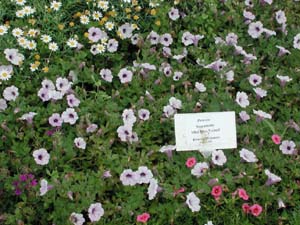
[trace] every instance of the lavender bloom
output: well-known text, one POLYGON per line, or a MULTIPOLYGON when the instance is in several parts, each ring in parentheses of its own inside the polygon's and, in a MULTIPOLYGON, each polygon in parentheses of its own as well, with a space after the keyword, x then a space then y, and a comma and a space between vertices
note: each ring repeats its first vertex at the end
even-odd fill
POLYGON ((218 72, 225 68, 227 66, 227 62, 223 61, 222 59, 218 59, 218 60, 211 63, 205 66, 204 68, 208 68, 214 70, 216 72, 218 72))
POLYGON ((281 56, 291 54, 291 52, 285 48, 281 46, 276 45, 276 49, 277 47, 279 49, 278 56, 281 57, 281 56))
POLYGON ((268 177, 267 182, 266 180, 266 185, 268 186, 272 185, 281 181, 281 178, 278 176, 272 173, 267 169, 265 169, 264 173, 265 171, 265 173, 268 177))
POLYGON ((96 42, 97 42, 101 39, 107 39, 108 36, 107 36, 106 32, 105 32, 98 28, 92 27, 90 28, 89 28, 88 32, 88 36, 89 40, 90 40, 95 43, 96 42))

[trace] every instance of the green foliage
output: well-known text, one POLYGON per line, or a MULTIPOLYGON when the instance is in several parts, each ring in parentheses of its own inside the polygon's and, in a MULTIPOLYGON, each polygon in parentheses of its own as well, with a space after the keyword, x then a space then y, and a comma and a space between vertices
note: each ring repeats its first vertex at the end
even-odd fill
MULTIPOLYGON (((172 1, 160 1, 159 7, 149 7, 149 1, 139 1, 138 5, 109 1, 117 15, 111 16, 108 11, 103 13, 107 20, 115 22, 115 29, 108 32, 109 37, 119 41, 118 52, 92 55, 90 51, 91 44, 85 34, 91 26, 105 28, 101 21, 92 21, 86 25, 81 24, 76 13, 87 14, 96 10, 96 1, 65 0, 60 11, 44 9, 51 1, 39 0, 26 1, 37 10, 33 16, 17 18, 16 13, 21 7, 10 1, 2 0, 0 4, 0 16, 2 22, 11 25, 8 34, 0 37, 0 53, 7 48, 17 48, 26 58, 21 66, 14 66, 12 78, 1 83, 0 94, 7 86, 17 86, 20 94, 16 101, 7 102, 8 108, 0 112, 0 224, 57 224, 71 224, 69 218, 72 212, 82 213, 88 222, 88 207, 95 202, 101 202, 105 212, 98 224, 135 224, 137 215, 147 211, 151 216, 147 224, 204 224, 211 220, 215 224, 242 225, 259 224, 300 224, 300 172, 299 155, 283 155, 278 146, 273 143, 271 137, 275 133, 281 135, 283 140, 293 140, 299 146, 299 131, 286 123, 293 121, 297 124, 300 118, 299 103, 300 51, 292 47, 293 38, 299 32, 300 4, 293 1, 276 1, 271 5, 261 5, 257 0, 252 11, 265 27, 277 31, 276 37, 252 39, 247 32, 249 26, 244 23, 243 11, 245 7, 244 1, 228 0, 223 3, 218 0, 202 0, 180 1, 177 5, 172 1), (182 101, 182 107, 178 113, 229 111, 239 112, 245 110, 252 118, 245 123, 237 119, 238 149, 224 150, 228 161, 223 167, 218 167, 197 152, 174 152, 171 158, 158 151, 163 145, 175 144, 173 117, 167 118, 163 115, 163 107, 169 104, 169 99, 174 96, 182 101), (66 99, 42 102, 37 93, 44 79, 55 81, 60 76, 73 81, 72 90, 81 103, 76 110, 80 118, 75 125, 63 124, 59 130, 50 135, 53 130, 47 119, 54 113, 62 113, 68 106, 66 99), (123 186, 119 175, 126 169, 137 170, 139 166, 147 166, 153 173, 162 191, 158 193, 154 200, 148 200, 147 185, 123 186), (33 28, 51 36, 59 46, 59 52, 50 51, 47 44, 36 38, 38 48, 31 51, 20 47, 10 31, 17 27, 27 30, 33 28), (140 140, 136 143, 122 142, 117 135, 117 128, 123 124, 122 111, 129 108, 133 109, 136 116, 139 109, 144 108, 150 110, 150 118, 146 122, 138 119, 133 128, 140 140), (13 182, 25 173, 34 175, 38 182, 44 178, 54 187, 43 196, 39 195, 39 184, 16 196, 13 182), (185 47, 189 53, 180 61, 164 57, 161 45, 152 46, 146 36, 153 30, 160 34, 171 33, 173 40, 171 50, 173 55, 181 55, 185 47), (242 56, 234 54, 234 46, 215 45, 215 37, 225 38, 229 32, 237 33, 239 45, 247 52, 253 54, 258 58, 245 66, 242 56), (264 209, 259 217, 244 214, 241 207, 244 202, 231 194, 239 188, 244 188, 250 196, 249 204, 259 203, 264 209), (140 29, 133 30, 144 39, 134 46, 129 39, 121 39, 117 34, 117 27, 127 22, 136 24, 140 29), (220 58, 228 62, 227 70, 233 70, 236 78, 231 82, 226 81, 223 72, 215 72, 198 64, 206 65, 220 58), (195 157, 198 162, 209 162, 210 168, 204 176, 197 179, 185 165, 188 157, 195 157), (248 79, 249 75, 254 73, 264 77, 260 87, 268 91, 266 98, 258 100, 248 79), (35 163, 32 152, 40 148, 46 148, 51 156, 49 164, 42 166, 35 163), (201 199, 201 211, 192 213, 185 203, 188 192, 194 192, 201 199), (197 46, 183 46, 181 38, 185 31, 205 36, 197 46), (259 160, 256 164, 240 162, 239 150, 245 147, 254 152, 259 160), (169 63, 173 71, 183 71, 183 77, 178 81, 164 75, 160 68, 163 63, 169 63), (275 20, 275 11, 284 10, 287 17, 287 35, 283 34, 275 20), (222 197, 217 202, 211 195, 210 181, 216 178, 223 189, 222 197), (247 92, 251 104, 244 110, 235 101, 237 91, 247 92), (132 81, 127 84, 120 83, 117 73, 125 67, 134 72, 132 81), (282 178, 281 182, 270 187, 265 185, 267 178, 265 168, 282 178), (252 111, 259 109, 272 114, 272 119, 258 123, 252 111), (134 67, 134 63, 148 63, 156 66, 156 70, 150 71, 144 77, 140 68, 134 67), (79 50, 70 49, 66 44, 67 40, 75 35, 84 47, 79 50), (105 68, 110 68, 114 77, 111 83, 101 79, 99 72, 105 68), (182 14, 179 20, 173 21, 168 16, 171 7, 178 8, 182 14), (75 137, 83 137, 87 143, 87 149, 76 148, 74 141, 75 137), (22 115, 29 112, 37 112, 32 124, 20 119, 22 115), (289 76, 293 80, 284 87, 280 85, 277 74, 289 76), (291 51, 290 55, 279 57, 276 45, 284 46, 291 51), (202 93, 195 91, 195 82, 203 82, 208 90, 202 93), (87 133, 86 128, 93 123, 99 125, 95 133, 87 133), (30 70, 30 63, 40 62, 39 68, 35 71, 30 70), (286 208, 278 209, 278 198, 285 202, 286 208), (174 196, 174 191, 185 187, 185 192, 174 196), (112 178, 103 178, 105 171, 110 171, 112 178), (152 95, 153 99, 146 96, 146 91, 152 95), (140 16, 135 21, 134 15, 140 16)), ((5 55, 0 54, 0 65, 8 65, 5 55)))

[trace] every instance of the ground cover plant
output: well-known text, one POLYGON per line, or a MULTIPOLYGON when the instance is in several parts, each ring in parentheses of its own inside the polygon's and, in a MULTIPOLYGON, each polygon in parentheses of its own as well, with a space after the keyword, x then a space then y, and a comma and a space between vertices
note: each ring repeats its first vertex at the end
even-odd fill
POLYGON ((193 0, 189 1, 137 0, 102 1, 98 0, 66 0, 62 1, 40 0, 2 0, 0 4, 0 137, 0 224, 76 224, 215 224, 300 224, 299 106, 300 46, 300 1, 258 0, 193 0), (176 152, 174 129, 174 113, 216 112, 220 111, 236 111, 238 147, 230 150, 216 149, 211 156, 205 157, 198 151, 176 152))

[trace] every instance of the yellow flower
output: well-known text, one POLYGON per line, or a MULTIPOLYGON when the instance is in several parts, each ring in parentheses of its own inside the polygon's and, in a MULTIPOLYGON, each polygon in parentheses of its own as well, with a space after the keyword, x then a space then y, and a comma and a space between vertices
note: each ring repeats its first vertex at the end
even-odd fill
POLYGON ((29 24, 33 25, 37 22, 36 21, 35 19, 28 19, 28 23, 31 23, 29 24))
POLYGON ((131 9, 129 8, 125 8, 125 12, 128 13, 132 12, 131 11, 131 9))
POLYGON ((81 16, 82 15, 81 12, 78 12, 74 14, 73 17, 73 18, 77 18, 81 16))
POLYGON ((139 28, 137 24, 133 24, 131 25, 134 30, 136 29, 140 29, 139 28))
POLYGON ((150 14, 154 16, 155 14, 156 16, 157 11, 156 13, 156 9, 151 9, 150 14))
POLYGON ((176 5, 180 3, 180 0, 174 0, 174 4, 176 5))
POLYGON ((132 5, 134 6, 138 5, 138 0, 132 0, 132 5))
POLYGON ((134 20, 138 20, 139 18, 139 16, 135 15, 133 17, 134 20))
POLYGON ((49 72, 49 67, 45 66, 47 67, 42 68, 42 71, 45 73, 49 72))
POLYGON ((64 28, 64 24, 59 24, 58 27, 59 30, 63 30, 64 28))
POLYGON ((127 17, 129 20, 131 18, 131 14, 128 14, 127 17))
POLYGON ((103 38, 102 40, 101 38, 101 43, 103 44, 107 44, 107 40, 108 42, 107 38, 103 38))
POLYGON ((39 61, 35 61, 34 65, 35 64, 37 67, 41 64, 40 63, 39 61))
POLYGON ((101 19, 105 22, 109 19, 107 18, 109 17, 105 16, 101 19))
POLYGON ((125 37, 120 33, 122 32, 117 31, 117 35, 122 39, 125 37))
POLYGON ((69 25, 71 27, 73 27, 75 25, 74 22, 70 22, 69 25))
POLYGON ((155 23, 158 27, 159 26, 161 25, 161 21, 160 20, 156 20, 155 23))
POLYGON ((110 16, 115 17, 117 15, 116 11, 109 11, 108 14, 110 16))
POLYGON ((37 60, 40 60, 40 55, 38 54, 36 54, 34 58, 37 60))
POLYGON ((141 8, 142 7, 139 6, 135 7, 135 11, 138 12, 142 11, 141 10, 141 8))
POLYGON ((86 37, 87 38, 89 34, 90 33, 86 32, 84 33, 84 37, 86 37))

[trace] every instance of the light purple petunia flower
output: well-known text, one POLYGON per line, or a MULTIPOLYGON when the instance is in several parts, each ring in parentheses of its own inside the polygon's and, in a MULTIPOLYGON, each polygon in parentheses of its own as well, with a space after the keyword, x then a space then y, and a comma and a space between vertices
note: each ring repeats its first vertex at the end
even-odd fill
POLYGON ((49 163, 50 155, 47 151, 46 149, 42 148, 37 150, 36 149, 33 153, 33 155, 35 162, 39 165, 47 165, 49 163))
POLYGON ((119 72, 118 74, 119 80, 120 78, 121 83, 127 83, 131 82, 133 75, 132 71, 131 71, 126 68, 122 68, 119 72))
POLYGON ((121 181, 124 186, 133 186, 137 184, 137 173, 132 171, 131 169, 126 169, 121 173, 120 178, 121 181))
POLYGON ((49 124, 53 127, 58 127, 62 126, 63 121, 60 115, 61 114, 55 113, 51 115, 48 120, 49 124))
POLYGON ((88 210, 88 215, 91 221, 91 222, 95 222, 99 221, 104 214, 104 210, 101 203, 93 203, 95 204, 91 204, 88 210))

